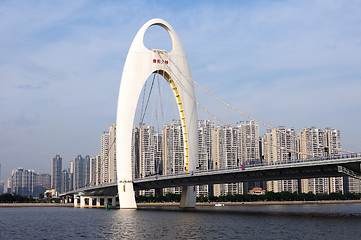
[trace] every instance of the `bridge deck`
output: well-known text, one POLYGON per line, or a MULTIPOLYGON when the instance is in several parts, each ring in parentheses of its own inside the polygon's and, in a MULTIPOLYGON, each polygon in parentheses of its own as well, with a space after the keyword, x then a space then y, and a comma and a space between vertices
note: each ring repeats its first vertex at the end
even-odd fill
POLYGON ((361 156, 357 158, 337 159, 309 162, 303 162, 286 164, 250 167, 243 170, 240 168, 219 170, 200 172, 193 172, 185 174, 181 174, 174 176, 160 176, 150 177, 134 180, 134 187, 137 189, 147 189, 168 187, 213 184, 229 183, 255 181, 283 180, 292 179, 299 179, 321 177, 329 177, 346 176, 338 171, 338 166, 342 166, 352 170, 360 175, 361 156))

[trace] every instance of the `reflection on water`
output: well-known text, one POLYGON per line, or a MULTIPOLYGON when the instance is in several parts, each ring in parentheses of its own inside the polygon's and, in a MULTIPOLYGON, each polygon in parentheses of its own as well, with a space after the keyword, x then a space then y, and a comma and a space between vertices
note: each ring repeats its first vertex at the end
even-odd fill
POLYGON ((181 210, 176 207, 141 208, 137 210, 116 210, 106 211, 102 209, 55 208, 0 208, 0 239, 252 239, 358 239, 361 235, 361 204, 318 205, 317 204, 305 205, 229 206, 220 208, 212 207, 198 207, 192 210, 181 210))

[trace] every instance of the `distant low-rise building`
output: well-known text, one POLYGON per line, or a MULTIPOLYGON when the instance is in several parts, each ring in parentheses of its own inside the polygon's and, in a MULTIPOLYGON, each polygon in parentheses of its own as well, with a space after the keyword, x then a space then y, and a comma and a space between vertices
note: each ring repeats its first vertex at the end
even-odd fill
POLYGON ((248 194, 255 195, 264 195, 266 191, 261 188, 257 187, 255 187, 248 191, 248 194))

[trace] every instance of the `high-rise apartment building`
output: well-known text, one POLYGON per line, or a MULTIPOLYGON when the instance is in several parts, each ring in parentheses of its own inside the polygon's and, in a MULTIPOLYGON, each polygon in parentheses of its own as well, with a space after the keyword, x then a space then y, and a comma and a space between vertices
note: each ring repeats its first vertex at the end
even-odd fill
POLYGON ((140 132, 139 138, 140 142, 140 176, 143 177, 154 175, 155 171, 155 157, 154 152, 155 154, 154 148, 155 144, 154 143, 154 134, 155 136, 154 127, 152 126, 139 126, 140 132))
MULTIPOLYGON (((170 175, 180 173, 185 171, 184 149, 183 134, 182 125, 180 120, 173 120, 169 125, 165 125, 162 130, 163 148, 163 175, 170 175)), ((163 191, 166 192, 181 194, 181 187, 176 187, 174 188, 167 188, 163 191)))
POLYGON ((101 167, 102 167, 101 172, 102 172, 101 177, 102 175, 101 183, 108 183, 110 182, 109 173, 109 132, 103 132, 103 133, 101 136, 101 158, 102 162, 101 167))
POLYGON ((343 180, 344 192, 361 193, 361 180, 359 179, 348 177, 344 177, 343 180))
POLYGON ((7 182, 6 193, 11 193, 12 191, 12 177, 11 177, 9 178, 8 178, 7 182))
POLYGON ((71 191, 75 189, 74 186, 74 161, 70 161, 69 174, 69 191, 71 191))
POLYGON ((132 132, 132 136, 131 153, 132 169, 132 178, 134 179, 136 179, 140 178, 140 165, 139 160, 140 158, 139 153, 140 155, 139 146, 139 128, 137 127, 133 127, 132 132))
POLYGON ((0 195, 4 193, 5 192, 4 185, 4 181, 2 180, 0 180, 0 195))
MULTIPOLYGON (((331 155, 340 154, 339 148, 340 150, 341 148, 341 140, 340 131, 336 129, 333 129, 327 128, 324 130, 327 136, 327 147, 328 155, 331 155)), ((330 179, 329 177, 330 185, 330 192, 344 192, 344 187, 343 182, 344 184, 344 178, 349 178, 347 177, 331 177, 330 179)))
MULTIPOLYGON (((199 161, 196 169, 203 170, 246 166, 256 163, 277 163, 281 164, 299 158, 307 158, 311 156, 325 156, 331 154, 337 154, 340 147, 340 134, 338 130, 327 129, 305 128, 299 132, 299 142, 294 128, 286 128, 281 126, 276 129, 269 129, 261 139, 259 135, 259 127, 256 121, 244 121, 239 123, 237 127, 223 126, 216 126, 214 122, 209 120, 199 120, 198 125, 198 143, 199 161)), ((163 127, 162 134, 156 133, 153 126, 143 126, 133 128, 132 149, 132 163, 134 179, 156 174, 171 175, 184 172, 184 153, 182 127, 180 120, 173 120, 170 124, 163 127)), ((301 191, 306 192, 311 191, 317 193, 342 191, 342 186, 347 183, 348 188, 358 192, 351 180, 339 178, 321 178, 317 179, 305 179, 301 181, 295 179, 264 182, 252 182, 225 184, 217 184, 209 186, 197 186, 197 196, 211 194, 218 195, 246 193, 254 187, 260 187, 269 191, 280 192, 285 191, 294 192, 301 191)), ((164 193, 181 193, 181 187, 163 189, 164 193)), ((103 145, 109 144, 111 149, 112 137, 106 138, 109 134, 103 136, 103 145)), ((153 194, 154 190, 141 192, 141 194, 153 194)))
POLYGON ((154 174, 158 175, 162 175, 163 173, 163 163, 162 158, 163 160, 163 155, 162 146, 163 148, 162 141, 163 143, 162 134, 160 133, 155 133, 153 137, 155 139, 153 140, 154 146, 154 165, 155 163, 154 170, 154 174))
MULTIPOLYGON (((238 145, 239 145, 238 149, 237 166, 244 164, 244 165, 251 164, 259 163, 262 161, 260 153, 259 123, 255 121, 241 121, 238 126, 238 145)), ((239 185, 244 187, 239 189, 238 193, 246 193, 250 190, 255 187, 260 187, 264 189, 266 188, 266 182, 244 182, 239 185)))
POLYGON ((52 167, 51 184, 51 188, 56 190, 59 194, 61 192, 62 186, 62 159, 58 153, 56 156, 52 158, 52 167))
POLYGON ((36 173, 32 170, 26 170, 22 168, 17 169, 12 171, 12 174, 8 181, 8 187, 11 193, 17 194, 25 196, 30 196, 37 197, 41 194, 44 194, 45 191, 51 189, 51 174, 40 174, 36 173))
MULTIPOLYGON (((300 158, 302 159, 312 157, 324 157, 333 154, 339 154, 339 150, 338 150, 341 146, 340 135, 340 131, 338 130, 326 128, 327 129, 320 129, 313 127, 309 128, 304 128, 299 131, 299 136, 300 140, 298 145, 299 145, 300 158)), ((343 177, 322 178, 302 179, 302 191, 305 192, 322 193, 339 192, 343 191, 343 177)))
MULTIPOLYGON (((162 134, 156 133, 153 126, 140 125, 139 127, 133 127, 132 148, 132 156, 133 178, 139 178, 162 174, 163 169, 162 154, 162 134)), ((144 195, 155 194, 155 188, 150 190, 140 191, 139 194, 144 195)))
POLYGON ((238 156, 240 164, 245 164, 249 163, 258 162, 260 161, 259 140, 259 125, 257 122, 253 121, 243 121, 239 123, 238 128, 239 132, 238 141, 239 141, 238 156))
POLYGON ((51 189, 51 175, 49 174, 39 174, 35 173, 34 175, 35 179, 34 186, 34 191, 33 195, 34 197, 38 197, 40 194, 44 194, 45 191, 51 189))
POLYGON ((90 185, 92 186, 96 186, 97 184, 97 161, 96 157, 91 157, 90 160, 90 185))
POLYGON ((114 122, 109 128, 109 182, 116 182, 117 177, 116 162, 116 125, 114 122))
POLYGON ((62 170, 62 187, 61 191, 62 193, 67 192, 70 190, 70 168, 69 168, 62 170))
MULTIPOLYGON (((203 171, 208 170, 213 168, 212 150, 213 144, 213 136, 215 129, 215 125, 214 121, 208 120, 199 120, 198 123, 198 158, 199 164, 196 168, 203 171)), ((213 185, 204 185, 200 186, 197 186, 197 196, 206 195, 210 193, 214 194, 213 193, 213 185)))
POLYGON ((84 158, 84 184, 85 186, 89 186, 90 184, 90 156, 88 155, 87 154, 84 158))
MULTIPOLYGON (((140 177, 146 177, 150 176, 155 175, 155 140, 156 140, 155 135, 154 128, 153 126, 149 126, 141 125, 139 128, 139 168, 140 177)), ((154 195, 155 191, 156 190, 152 189, 150 190, 144 190, 139 193, 143 195, 147 195, 151 194, 154 195)))
MULTIPOLYGON (((224 168, 235 167, 241 163, 238 157, 239 145, 238 132, 238 128, 235 128, 227 126, 216 126, 214 134, 214 142, 215 144, 211 147, 214 149, 212 158, 213 160, 213 165, 214 169, 220 169, 224 168)), ((237 194, 242 193, 243 189, 241 188, 243 187, 241 183, 232 183, 228 184, 214 184, 214 195, 218 196, 220 195, 233 194, 237 194)))
MULTIPOLYGON (((262 152, 261 157, 262 161, 270 164, 278 162, 279 163, 285 163, 288 161, 293 160, 298 158, 297 149, 297 139, 294 127, 287 129, 281 125, 280 127, 272 129, 268 129, 266 133, 262 138, 262 152)), ((284 191, 293 192, 297 192, 299 183, 297 179, 291 180, 276 180, 267 182, 267 191, 280 192, 284 191)))
POLYGON ((96 160, 96 185, 100 185, 102 180, 102 159, 100 154, 99 154, 95 156, 96 160))
POLYGON ((22 168, 18 168, 18 169, 12 171, 11 180, 11 191, 12 193, 21 195, 26 196, 32 196, 34 192, 34 188, 35 174, 33 170, 26 170, 22 168))
POLYGON ((84 187, 85 187, 85 162, 84 158, 80 155, 78 155, 78 156, 74 158, 74 165, 73 184, 74 184, 73 186, 74 190, 84 187))

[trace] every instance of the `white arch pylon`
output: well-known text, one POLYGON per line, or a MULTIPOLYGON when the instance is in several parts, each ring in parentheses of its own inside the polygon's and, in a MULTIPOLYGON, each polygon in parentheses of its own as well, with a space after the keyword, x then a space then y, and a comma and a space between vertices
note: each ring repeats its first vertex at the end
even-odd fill
MULTIPOLYGON (((143 25, 136 35, 129 50, 125 63, 121 80, 118 102, 117 117, 116 144, 117 177, 120 208, 136 208, 135 196, 133 187, 131 155, 132 131, 135 113, 138 100, 142 89, 148 77, 153 73, 161 73, 170 85, 176 99, 182 124, 184 151, 184 168, 186 172, 195 170, 198 163, 198 138, 197 121, 198 121, 193 82, 187 80, 192 78, 187 58, 185 52, 178 36, 173 28, 165 21, 161 19, 152 19, 143 25), (144 45, 144 35, 147 29, 155 24, 162 27, 171 35, 173 50, 168 53, 164 50, 149 50, 144 45)), ((195 207, 196 199, 196 192, 194 186, 183 186, 180 207, 195 207)))

